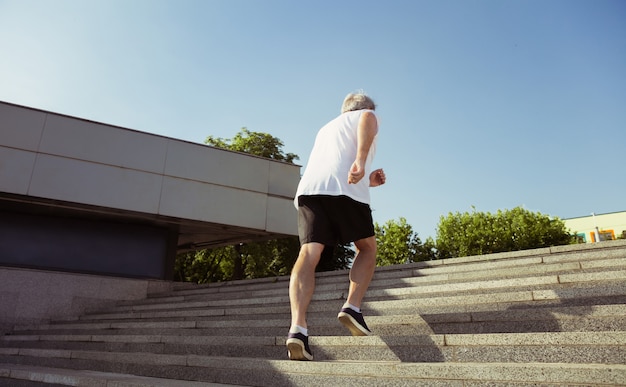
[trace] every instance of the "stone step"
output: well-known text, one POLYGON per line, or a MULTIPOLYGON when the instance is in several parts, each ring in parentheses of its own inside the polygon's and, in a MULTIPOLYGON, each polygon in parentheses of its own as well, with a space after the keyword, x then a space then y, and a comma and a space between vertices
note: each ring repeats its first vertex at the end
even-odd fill
MULTIPOLYGON (((581 262, 568 260, 558 261, 554 260, 550 263, 543 263, 541 257, 524 258, 493 262, 489 261, 465 265, 462 271, 449 265, 443 265, 428 269, 401 269, 390 271, 379 267, 369 288, 374 289, 378 287, 415 286, 433 283, 500 278, 511 278, 534 274, 565 272, 585 270, 590 271, 606 268, 619 268, 626 269, 626 258, 622 253, 620 257, 581 262)), ((238 282, 234 285, 228 282, 212 286, 204 286, 163 294, 153 295, 143 302, 147 303, 176 302, 201 298, 206 299, 220 299, 238 297, 241 292, 255 291, 248 296, 262 297, 285 293, 288 286, 288 277, 281 277, 271 281, 247 283, 243 282, 238 282)), ((331 290, 347 290, 347 271, 338 271, 332 276, 318 276, 316 290, 320 292, 331 290)), ((133 304, 132 302, 121 302, 120 305, 133 304)))
MULTIPOLYGON (((593 319, 585 318, 562 320, 536 320, 527 322, 509 323, 487 322, 470 325, 461 323, 437 324, 428 325, 424 324, 386 325, 382 326, 370 325, 375 335, 387 335, 406 336, 430 334, 441 334, 494 333, 557 332, 585 332, 613 330, 618 331, 626 321, 626 317, 618 318, 599 318, 593 319)), ((162 326, 154 324, 147 327, 129 327, 122 329, 104 329, 93 328, 77 330, 65 329, 46 331, 48 335, 115 335, 119 334, 130 335, 176 335, 199 336, 224 336, 240 334, 243 329, 231 328, 198 328, 184 327, 180 324, 162 326)), ((285 320, 280 320, 281 325, 255 327, 246 337, 255 337, 271 335, 280 336, 285 335, 289 327, 285 320)), ((346 329, 335 321, 335 326, 310 326, 310 333, 319 336, 347 335, 346 329)), ((20 335, 36 335, 39 331, 23 331, 20 335)))
MULTIPOLYGON (((386 316, 387 320, 399 321, 403 318, 414 319, 419 318, 430 324, 441 323, 501 321, 514 321, 542 319, 548 316, 552 318, 566 318, 570 316, 594 318, 599 317, 620 317, 626 315, 626 306, 622 304, 617 304, 586 306, 563 306, 556 304, 548 304, 540 306, 515 305, 499 305, 494 310, 460 312, 456 308, 445 312, 432 313, 424 309, 417 311, 415 309, 401 310, 395 315, 391 315, 384 313, 375 314, 373 310, 368 310, 367 319, 375 322, 378 316, 386 316)), ((240 326, 255 326, 254 321, 282 320, 290 317, 288 310, 270 315, 242 316, 248 318, 234 319, 229 319, 222 315, 207 316, 200 310, 183 311, 168 313, 163 317, 158 313, 143 314, 134 319, 129 316, 120 315, 113 319, 105 318, 101 320, 89 319, 84 321, 97 323, 104 322, 142 322, 148 320, 155 322, 187 321, 191 320, 213 322, 217 325, 240 326)), ((312 313, 309 319, 313 323, 318 323, 325 320, 322 316, 329 313, 312 313)))
MULTIPOLYGON (((625 241, 613 241, 608 244, 590 245, 558 246, 554 247, 494 254, 429 261, 380 267, 376 268, 376 275, 380 277, 426 276, 430 273, 448 273, 472 271, 482 271, 494 269, 501 267, 546 263, 567 262, 580 262, 582 268, 594 267, 594 261, 615 258, 621 259, 626 258, 625 241)), ((288 276, 278 277, 232 281, 200 285, 187 283, 174 283, 174 294, 192 293, 199 291, 214 292, 240 291, 248 289, 262 289, 266 287, 271 287, 282 281, 288 281, 288 276)), ((317 278, 319 283, 343 281, 348 271, 338 271, 317 273, 317 278)), ((169 296, 170 292, 162 295, 169 296)))
MULTIPOLYGON (((558 311, 560 307, 568 308, 578 307, 582 312, 574 312, 575 308, 568 314, 577 314, 591 317, 597 315, 601 311, 614 305, 626 302, 626 296, 622 297, 616 297, 603 303, 601 299, 594 298, 596 306, 563 305, 557 302, 545 301, 534 301, 532 306, 525 303, 511 303, 485 304, 480 308, 449 309, 439 306, 402 309, 395 309, 388 313, 387 309, 367 310, 368 316, 401 315, 419 315, 423 318, 439 315, 439 321, 429 320, 431 322, 454 322, 483 321, 479 313, 486 313, 486 317, 491 313, 499 313, 506 310, 506 316, 514 316, 523 313, 519 318, 521 319, 534 316, 533 309, 538 308, 542 315, 552 312, 566 314, 558 311)), ((265 319, 282 319, 290 317, 289 310, 286 306, 281 309, 274 309, 271 314, 264 314, 254 313, 233 315, 224 309, 207 309, 199 308, 182 310, 124 313, 115 313, 85 316, 78 320, 56 322, 45 326, 63 324, 83 323, 132 322, 139 322, 147 320, 158 322, 173 321, 218 321, 233 324, 232 320, 244 320, 249 319, 253 316, 254 320, 265 319)), ((313 311, 309 315, 314 317, 330 313, 332 308, 317 312, 313 311)), ((372 301, 369 305, 375 305, 372 301)), ((516 321, 516 317, 510 321, 516 321)))
MULTIPOLYGON (((446 273, 430 275, 424 275, 410 271, 403 271, 403 277, 375 275, 370 287, 370 292, 380 292, 386 289, 403 287, 444 286, 451 283, 461 282, 510 279, 526 277, 533 275, 565 273, 593 273, 597 271, 605 271, 609 267, 612 271, 619 269, 626 271, 626 258, 603 260, 596 261, 594 266, 583 270, 580 262, 570 262, 535 265, 540 258, 527 258, 515 261, 521 265, 513 265, 513 262, 502 262, 507 264, 505 268, 492 267, 488 270, 477 270, 455 273, 446 273)), ((121 306, 128 305, 145 305, 166 303, 175 303, 189 301, 199 301, 236 299, 241 297, 241 292, 254 292, 249 294, 249 298, 263 298, 277 296, 284 296, 288 294, 288 281, 280 281, 261 287, 253 285, 227 286, 182 291, 156 297, 151 297, 141 301, 128 301, 117 303, 121 306)), ((340 282, 328 283, 317 283, 316 293, 320 293, 336 291, 346 292, 348 288, 347 273, 340 282)))
POLYGON ((230 384, 212 383, 148 377, 116 373, 66 369, 9 364, 0 364, 0 387, 45 386, 47 385, 89 387, 101 386, 120 387, 218 387, 235 386, 230 384))
MULTIPOLYGON (((539 276, 453 283, 431 284, 423 286, 412 286, 397 288, 369 289, 365 300, 382 299, 413 298, 418 297, 422 298, 431 294, 438 295, 443 295, 451 293, 487 293, 494 290, 521 288, 534 289, 553 287, 565 288, 569 285, 586 284, 597 282, 626 282, 626 270, 611 270, 605 271, 554 275, 550 274, 539 276)), ((248 293, 246 297, 227 299, 204 300, 200 298, 193 300, 187 300, 183 298, 169 299, 163 303, 144 303, 121 305, 103 310, 96 314, 136 312, 198 308, 241 307, 258 305, 285 304, 289 303, 288 289, 281 290, 282 295, 266 296, 260 296, 248 293)), ((316 291, 313 297, 313 301, 323 301, 345 299, 347 291, 334 290, 332 291, 316 291)))
MULTIPOLYGON (((46 367, 88 369, 100 372, 116 372, 120 369, 127 369, 134 375, 164 378, 257 386, 360 385, 364 384, 373 385, 398 386, 414 385, 465 386, 474 384, 489 385, 551 385, 619 386, 626 384, 626 365, 616 364, 509 362, 468 363, 380 361, 331 361, 297 362, 285 360, 272 360, 253 358, 237 358, 191 355, 169 355, 146 353, 104 352, 52 350, 24 350, 19 360, 24 365, 34 363, 38 365, 42 363, 46 367)), ((6 356, 1 356, 6 368, 12 367, 5 361, 6 356)))
MULTIPOLYGON (((499 311, 504 303, 508 306, 505 310, 534 308, 538 305, 537 313, 550 317, 548 309, 552 307, 566 306, 566 302, 578 302, 588 307, 604 298, 609 303, 626 303, 626 282, 618 281, 613 283, 605 282, 604 286, 586 287, 573 287, 542 290, 476 294, 438 297, 426 295, 422 298, 415 298, 379 301, 367 301, 362 305, 366 317, 381 315, 415 315, 418 319, 422 315, 448 315, 453 312, 465 319, 473 315, 468 313, 499 311)), ((194 309, 183 311, 176 309, 174 311, 192 313, 183 319, 170 319, 170 321, 151 321, 151 314, 132 322, 127 319, 109 320, 90 320, 68 321, 46 324, 16 326, 15 331, 50 329, 54 330, 71 329, 122 329, 132 327, 146 327, 153 326, 179 328, 203 328, 216 319, 229 321, 235 318, 248 319, 252 316, 262 319, 272 315, 282 315, 286 321, 289 313, 289 307, 286 302, 281 306, 217 309, 214 314, 215 318, 208 316, 202 320, 193 314, 204 309, 194 309)), ((324 315, 334 317, 341 306, 343 300, 336 300, 332 302, 315 302, 310 305, 311 316, 324 315)), ((141 314, 132 315, 140 318, 141 314)), ((436 322, 431 318, 430 323, 436 322)))
MULTIPOLYGON (((55 323, 86 322, 113 322, 150 320, 155 321, 210 320, 230 321, 236 319, 249 319, 251 315, 259 319, 288 318, 291 313, 287 304, 280 306, 266 307, 260 308, 256 307, 229 309, 215 308, 211 309, 199 308, 123 313, 107 313, 86 315, 74 320, 63 320, 55 323)), ((385 309, 385 301, 368 302, 367 315, 413 315, 418 314, 422 316, 435 314, 448 315, 467 314, 484 311, 488 313, 492 312, 539 308, 545 314, 547 307, 551 309, 568 306, 563 302, 568 301, 569 306, 584 305, 600 305, 605 304, 612 305, 626 303, 626 296, 612 295, 602 297, 597 291, 595 296, 588 300, 583 297, 579 298, 544 300, 528 300, 528 302, 500 302, 496 304, 468 304, 460 310, 458 305, 444 306, 425 306, 418 308, 412 307, 403 309, 397 308, 391 310, 385 309)), ((309 313, 309 316, 315 316, 319 314, 327 314, 340 307, 342 301, 327 305, 322 309, 317 307, 309 313)), ((605 289, 607 294, 614 294, 615 290, 605 289)), ((593 308, 586 306, 587 311, 593 308)))
MULTIPOLYGON (((413 310, 411 314, 386 315, 366 315, 366 321, 376 335, 388 335, 393 334, 403 336, 418 334, 445 333, 471 333, 559 331, 602 331, 617 330, 626 325, 626 304, 615 304, 613 305, 579 306, 564 306, 554 305, 550 307, 512 306, 507 309, 469 312, 418 314, 413 310)), ((267 316, 237 320, 217 319, 205 320, 197 319, 162 321, 144 320, 115 322, 111 321, 70 324, 56 324, 36 326, 26 331, 37 335, 54 334, 110 334, 135 332, 155 334, 165 334, 169 331, 193 335, 239 335, 243 330, 249 336, 282 335, 287 330, 290 319, 287 312, 280 316, 267 316)), ((332 314, 318 314, 308 319, 315 335, 342 335, 346 330, 337 322, 335 310, 332 314)), ((16 330, 14 336, 21 333, 16 330)), ((11 336, 5 336, 9 341, 11 336)))
MULTIPOLYGON (((626 332, 540 332, 513 334, 470 334, 414 335, 406 337, 388 335, 362 337, 342 336, 312 336, 309 341, 316 360, 350 360, 369 361, 376 360, 412 362, 503 362, 542 362, 626 364, 626 332)), ((0 349, 0 356, 13 356, 28 355, 39 349, 45 354, 47 350, 106 352, 144 352, 158 354, 191 354, 209 356, 250 357, 281 360, 285 358, 285 336, 248 337, 240 336, 121 335, 58 336, 17 336, 12 338, 6 347, 0 349)))
MULTIPOLYGON (((478 272, 485 272, 485 268, 489 270, 520 266, 532 266, 540 264, 569 263, 578 261, 582 269, 605 266, 624 265, 622 261, 626 256, 624 249, 614 249, 588 254, 581 252, 569 254, 547 256, 535 253, 529 256, 521 254, 509 256, 505 259, 497 259, 498 254, 442 260, 419 262, 408 264, 393 265, 376 268, 376 276, 380 278, 425 277, 433 275, 478 272)), ((248 289, 261 289, 282 286, 281 282, 288 282, 289 276, 264 278, 249 280, 230 281, 200 285, 184 283, 175 283, 173 292, 152 295, 152 297, 165 296, 172 294, 193 294, 197 292, 215 292, 242 291, 248 289)), ((349 270, 336 271, 316 273, 318 283, 323 284, 343 281, 349 270)))
POLYGON ((414 272, 412 277, 400 277, 384 278, 380 275, 374 287, 397 287, 399 283, 402 286, 415 286, 433 284, 490 280, 497 279, 517 278, 543 274, 575 273, 601 271, 609 268, 612 270, 619 269, 626 270, 626 258, 618 259, 602 260, 602 267, 599 262, 595 262, 599 265, 592 267, 582 268, 580 262, 564 262, 536 265, 510 266, 499 268, 496 266, 473 271, 457 272, 423 275, 414 272))
MULTIPOLYGON (((439 311, 446 313, 453 309, 457 311, 488 310, 495 304, 507 303, 515 304, 550 302, 572 303, 580 301, 582 304, 586 299, 588 304, 601 303, 603 298, 617 298, 619 303, 623 303, 626 298, 626 281, 605 281, 600 285, 593 286, 588 284, 553 284, 545 289, 538 285, 531 287, 526 286, 523 290, 497 289, 479 289, 475 292, 426 293, 412 297, 396 296, 387 296, 380 300, 370 300, 369 294, 363 304, 363 309, 369 314, 402 314, 401 309, 409 313, 435 313, 439 311)), ((289 313, 288 297, 285 297, 280 304, 277 300, 268 301, 268 305, 249 304, 237 305, 202 303, 178 304, 171 308, 140 308, 131 310, 127 317, 135 319, 163 317, 175 317, 177 312, 182 316, 193 318, 199 316, 219 318, 240 316, 245 317, 253 315, 282 314, 289 313)), ((333 297, 315 297, 310 306, 310 313, 329 313, 339 309, 346 298, 339 295, 333 297)), ((88 321, 123 320, 124 311, 117 311, 111 314, 100 314, 94 319, 82 319, 81 323, 88 321)))

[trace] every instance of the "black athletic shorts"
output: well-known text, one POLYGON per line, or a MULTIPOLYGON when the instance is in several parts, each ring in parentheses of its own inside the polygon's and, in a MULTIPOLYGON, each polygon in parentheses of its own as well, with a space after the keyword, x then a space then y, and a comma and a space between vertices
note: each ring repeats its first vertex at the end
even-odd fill
POLYGON ((375 234, 370 205, 359 202, 347 196, 313 195, 303 195, 298 197, 298 227, 300 243, 303 244, 313 242, 321 243, 327 246, 334 246, 338 244, 345 244, 376 235, 375 234))

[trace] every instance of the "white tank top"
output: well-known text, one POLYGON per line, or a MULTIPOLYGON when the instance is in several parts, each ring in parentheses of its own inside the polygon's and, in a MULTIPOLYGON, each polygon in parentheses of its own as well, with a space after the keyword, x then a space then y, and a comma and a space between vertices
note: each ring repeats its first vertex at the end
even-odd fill
POLYGON ((369 182, 369 176, 371 172, 371 164, 375 154, 376 146, 376 136, 372 143, 366 160, 364 177, 358 184, 348 184, 348 177, 350 168, 355 160, 357 152, 357 141, 358 125, 362 114, 367 111, 374 113, 370 110, 359 110, 344 113, 331 121, 319 130, 304 172, 297 189, 294 204, 298 207, 297 198, 302 195, 331 195, 335 196, 344 195, 348 196, 355 200, 370 205, 369 182))

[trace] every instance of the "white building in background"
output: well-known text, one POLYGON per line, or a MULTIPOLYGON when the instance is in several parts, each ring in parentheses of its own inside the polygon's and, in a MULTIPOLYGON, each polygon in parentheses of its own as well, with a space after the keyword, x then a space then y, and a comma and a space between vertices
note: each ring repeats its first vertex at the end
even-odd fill
POLYGON ((576 235, 583 241, 587 243, 591 243, 599 241, 612 240, 619 238, 626 238, 626 211, 603 214, 591 214, 587 216, 567 219, 563 219, 565 226, 569 229, 571 233, 576 235))

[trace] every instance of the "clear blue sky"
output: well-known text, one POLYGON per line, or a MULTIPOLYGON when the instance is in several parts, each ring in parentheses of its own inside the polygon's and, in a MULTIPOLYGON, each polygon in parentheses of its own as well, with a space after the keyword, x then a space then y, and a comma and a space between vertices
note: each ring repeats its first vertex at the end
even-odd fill
POLYGON ((449 212, 494 211, 519 206, 563 219, 626 210, 626 1, 590 0, 491 0, 373 1, 167 0, 0 0, 0 100, 200 143, 209 135, 231 139, 242 127, 274 135, 284 141, 284 151, 298 154, 304 166, 318 128, 338 114, 342 99, 347 93, 362 88, 376 100, 381 121, 375 166, 385 168, 389 183, 373 190, 374 218, 381 223, 404 216, 422 239, 434 235, 440 216, 449 212))

